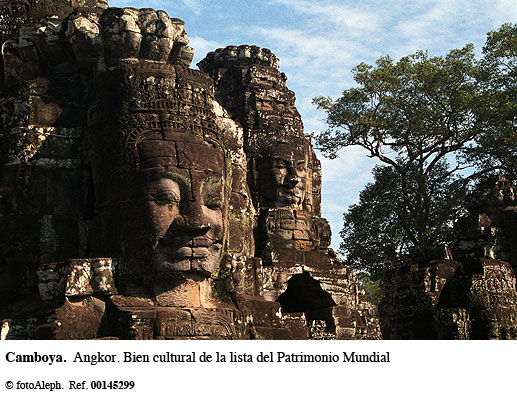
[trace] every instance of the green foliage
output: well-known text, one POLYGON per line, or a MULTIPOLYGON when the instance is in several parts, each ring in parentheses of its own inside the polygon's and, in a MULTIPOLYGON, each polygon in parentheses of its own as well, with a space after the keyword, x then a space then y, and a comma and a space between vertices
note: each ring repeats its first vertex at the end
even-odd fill
MULTIPOLYGON (((360 194, 358 203, 351 206, 344 216, 344 226, 340 234, 343 240, 339 248, 345 257, 344 263, 368 275, 373 282, 382 278, 385 269, 393 266, 399 262, 401 255, 407 253, 410 247, 418 245, 447 244, 453 241, 452 223, 459 215, 461 202, 465 196, 465 187, 455 177, 447 175, 448 167, 446 161, 441 161, 436 166, 427 182, 426 193, 432 196, 422 202, 422 210, 411 211, 400 196, 402 191, 400 177, 392 166, 376 166, 373 171, 374 182, 368 184, 360 194), (415 242, 416 235, 419 239, 415 242)), ((419 198, 418 170, 412 170, 408 180, 407 195, 412 200, 419 198)))
POLYGON ((376 306, 381 302, 383 296, 382 285, 382 280, 373 280, 368 274, 362 273, 358 273, 357 277, 360 287, 365 291, 364 300, 368 301, 376 306))
POLYGON ((451 241, 451 227, 467 188, 474 177, 497 169, 517 178, 517 138, 516 133, 517 99, 516 76, 517 25, 505 24, 499 30, 489 33, 481 61, 475 58, 473 44, 452 50, 445 56, 430 57, 427 52, 419 51, 395 61, 388 56, 379 58, 374 66, 363 62, 352 70, 358 86, 345 90, 337 100, 326 97, 315 98, 314 103, 327 114, 328 130, 314 137, 318 148, 328 157, 334 158, 341 148, 356 145, 366 149, 370 157, 377 159, 385 165, 374 169, 374 181, 361 192, 359 203, 352 206, 344 216, 343 241, 340 249, 346 254, 348 264, 366 273, 374 281, 380 279, 384 269, 396 263, 409 247, 441 244, 451 241))
POLYGON ((517 179, 517 24, 507 24, 502 25, 497 31, 487 33, 487 41, 483 49, 484 56, 480 63, 480 84, 483 89, 483 93, 479 117, 485 117, 485 123, 486 127, 476 142, 465 155, 465 162, 474 162, 480 170, 497 169, 513 179, 517 179))
POLYGON ((426 52, 419 51, 395 62, 388 56, 378 59, 375 67, 362 62, 353 70, 355 79, 359 86, 345 91, 337 100, 321 97, 313 99, 316 105, 327 112, 327 122, 330 129, 316 137, 318 148, 332 158, 341 147, 357 144, 369 151, 370 155, 396 167, 405 168, 400 163, 411 165, 424 155, 429 162, 446 154, 465 148, 465 144, 476 137, 483 128, 475 114, 475 109, 482 91, 476 79, 478 68, 472 45, 467 45, 463 49, 453 50, 445 57, 429 57, 426 52))
POLYGON ((515 79, 517 75, 517 24, 505 23, 496 31, 487 32, 487 40, 483 49, 484 57, 482 61, 483 68, 487 73, 491 82, 506 88, 515 88, 515 79))

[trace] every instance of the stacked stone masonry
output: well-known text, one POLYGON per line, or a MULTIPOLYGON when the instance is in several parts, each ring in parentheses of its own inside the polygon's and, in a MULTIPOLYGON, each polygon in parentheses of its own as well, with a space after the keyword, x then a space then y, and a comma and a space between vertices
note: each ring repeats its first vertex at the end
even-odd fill
POLYGON ((458 243, 452 247, 421 247, 411 252, 411 261, 385 273, 384 299, 379 307, 380 321, 374 306, 365 300, 352 270, 342 266, 330 247, 330 225, 321 215, 321 166, 310 143, 278 60, 271 51, 254 46, 231 46, 211 52, 199 63, 200 71, 189 68, 193 55, 183 21, 153 9, 111 8, 103 0, 13 0, 0 2, 0 171, 0 312, 2 339, 76 339, 99 338, 148 339, 379 339, 397 339, 512 339, 517 337, 516 281, 517 247, 517 187, 502 175, 483 180, 464 205, 468 213, 456 225, 458 243))
POLYGON ((411 263, 387 272, 385 280, 385 297, 379 308, 383 337, 389 339, 517 339, 517 291, 515 274, 517 241, 515 227, 517 216, 516 186, 503 176, 495 176, 482 180, 465 202, 467 214, 456 223, 458 243, 452 250, 445 247, 424 247, 413 252, 411 263))
POLYGON ((193 55, 183 21, 153 9, 109 8, 106 1, 45 0, 0 1, 1 72, 0 77, 0 314, 2 339, 79 339, 102 338, 141 339, 380 339, 380 323, 373 306, 364 301, 353 272, 342 266, 330 248, 330 225, 321 215, 321 168, 295 106, 294 93, 287 88, 285 75, 278 70, 278 60, 271 51, 254 46, 230 46, 211 53, 199 64, 201 71, 189 68, 193 55))

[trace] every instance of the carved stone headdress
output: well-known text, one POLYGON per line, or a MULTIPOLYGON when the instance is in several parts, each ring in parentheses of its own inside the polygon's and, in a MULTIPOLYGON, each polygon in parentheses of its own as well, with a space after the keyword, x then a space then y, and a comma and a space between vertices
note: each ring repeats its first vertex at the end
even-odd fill
POLYGON ((109 70, 100 76, 96 90, 95 104, 91 106, 89 116, 90 138, 94 163, 105 164, 103 171, 112 176, 122 176, 142 168, 139 158, 138 147, 139 143, 151 135, 165 141, 173 133, 176 138, 182 136, 191 141, 198 137, 198 141, 218 148, 225 155, 223 133, 218 129, 214 112, 213 81, 205 74, 182 66, 148 61, 133 62, 129 61, 120 63, 117 68, 109 70))

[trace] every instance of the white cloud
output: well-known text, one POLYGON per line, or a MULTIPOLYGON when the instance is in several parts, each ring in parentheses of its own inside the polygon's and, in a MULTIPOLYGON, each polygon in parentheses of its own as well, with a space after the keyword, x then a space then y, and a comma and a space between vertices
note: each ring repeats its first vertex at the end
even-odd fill
POLYGON ((186 9, 190 11, 196 16, 200 16, 204 10, 203 0, 181 0, 180 2, 183 6, 186 9))
POLYGON ((322 1, 316 2, 305 0, 299 0, 295 1, 287 0, 273 0, 270 2, 293 8, 297 12, 305 14, 317 19, 320 21, 324 21, 326 25, 331 24, 335 25, 343 29, 352 30, 360 32, 377 30, 382 20, 382 16, 377 12, 372 10, 368 11, 363 8, 354 8, 345 6, 342 2, 328 1, 322 1))
POLYGON ((301 29, 290 29, 274 27, 254 27, 252 30, 259 35, 277 41, 282 45, 282 49, 290 49, 298 60, 298 64, 306 62, 314 58, 321 58, 348 59, 354 46, 352 42, 341 37, 331 38, 327 36, 315 34, 301 29))
POLYGON ((342 149, 338 152, 338 158, 331 159, 320 156, 320 160, 323 168, 330 172, 322 178, 324 185, 328 183, 337 182, 348 176, 356 178, 361 181, 370 177, 369 171, 371 170, 369 165, 373 166, 375 164, 372 160, 367 158, 367 151, 358 146, 353 146, 342 149))
POLYGON ((479 51, 484 41, 486 32, 495 29, 504 22, 514 20, 517 16, 517 3, 513 0, 498 0, 494 1, 476 0, 457 0, 453 2, 446 0, 436 0, 432 2, 421 2, 411 17, 403 16, 399 19, 394 29, 396 42, 393 46, 395 51, 394 57, 399 57, 413 52, 418 49, 428 49, 443 54, 452 48, 461 47, 467 43, 475 43, 479 51), (406 38, 406 45, 401 41, 406 38))
POLYGON ((366 151, 356 146, 343 149, 338 152, 338 158, 331 160, 319 154, 318 155, 322 165, 323 178, 322 191, 322 213, 330 222, 333 236, 331 245, 334 249, 338 249, 340 242, 339 233, 343 225, 343 213, 348 209, 350 205, 358 201, 359 193, 372 178, 371 170, 376 163, 373 159, 367 157, 366 151))
POLYGON ((195 51, 195 61, 197 62, 201 60, 205 57, 207 53, 213 51, 218 48, 224 47, 227 45, 223 45, 217 42, 205 39, 199 36, 189 36, 189 46, 193 47, 195 51))
POLYGON ((495 0, 487 10, 487 17, 493 20, 494 24, 499 25, 502 20, 509 22, 515 22, 517 19, 517 2, 514 0, 495 0))

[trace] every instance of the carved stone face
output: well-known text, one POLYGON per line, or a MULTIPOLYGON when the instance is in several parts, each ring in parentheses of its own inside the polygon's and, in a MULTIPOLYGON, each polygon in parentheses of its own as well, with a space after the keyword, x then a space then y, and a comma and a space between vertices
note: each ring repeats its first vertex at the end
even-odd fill
POLYGON ((296 208, 300 208, 305 198, 307 185, 308 163, 307 156, 301 148, 280 144, 270 148, 268 152, 259 162, 259 181, 258 186, 262 202, 265 206, 272 207, 283 207, 290 206, 296 208))
POLYGON ((126 210, 127 218, 133 230, 124 233, 124 256, 132 263, 131 268, 146 274, 151 273, 154 279, 165 279, 176 276, 203 278, 208 277, 219 269, 224 239, 224 224, 227 206, 225 198, 225 170, 224 157, 221 149, 204 141, 196 136, 185 136, 181 134, 170 132, 161 137, 161 132, 150 132, 137 144, 137 154, 141 168, 134 175, 135 179, 127 190, 128 205, 131 209, 126 210))

